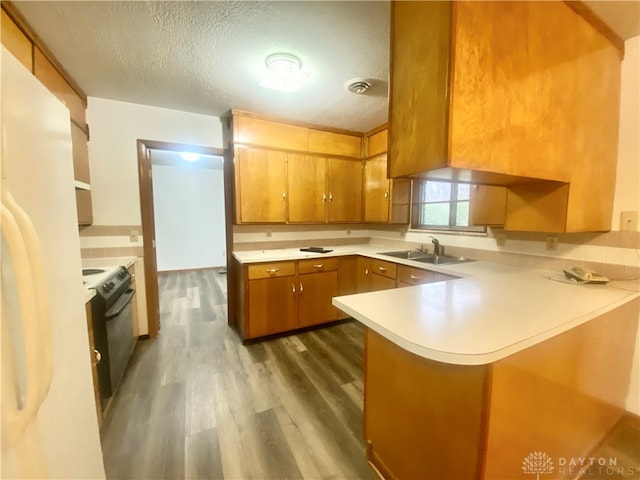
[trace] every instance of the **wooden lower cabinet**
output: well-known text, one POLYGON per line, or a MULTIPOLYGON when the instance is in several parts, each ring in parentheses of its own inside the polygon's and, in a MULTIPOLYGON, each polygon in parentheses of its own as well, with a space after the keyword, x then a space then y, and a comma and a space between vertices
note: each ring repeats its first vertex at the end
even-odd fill
MULTIPOLYGON (((338 257, 338 296, 349 295, 359 293, 358 288, 358 262, 360 257, 353 255, 353 256, 338 257)), ((342 319, 349 318, 349 315, 338 309, 338 319, 342 319)))
POLYGON ((397 267, 395 263, 364 257, 359 257, 357 267, 358 267, 357 278, 358 292, 362 293, 396 288, 396 277, 397 267))
POLYGON ((368 328, 365 339, 364 436, 367 446, 367 460, 386 478, 524 480, 534 478, 534 467, 527 472, 523 462, 536 452, 552 460, 555 470, 542 472, 549 479, 576 478, 578 468, 570 468, 569 460, 590 457, 624 414, 638 324, 639 300, 636 299, 592 320, 531 347, 491 363, 475 366, 448 364, 424 358, 409 352, 368 328), (563 466, 560 459, 568 461, 563 466))
POLYGON ((243 339, 252 339, 337 320, 337 310, 331 303, 332 298, 337 296, 338 289, 337 258, 321 259, 254 264, 244 267, 241 277, 244 291, 240 301, 245 303, 239 306, 239 314, 243 339))

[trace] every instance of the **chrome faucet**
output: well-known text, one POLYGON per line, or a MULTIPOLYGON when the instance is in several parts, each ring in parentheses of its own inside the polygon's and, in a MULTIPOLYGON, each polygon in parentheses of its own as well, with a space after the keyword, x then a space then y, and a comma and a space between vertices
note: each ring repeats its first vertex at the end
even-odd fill
POLYGON ((434 245, 434 256, 438 257, 441 253, 441 248, 439 240, 432 236, 429 237, 432 238, 432 242, 434 245))

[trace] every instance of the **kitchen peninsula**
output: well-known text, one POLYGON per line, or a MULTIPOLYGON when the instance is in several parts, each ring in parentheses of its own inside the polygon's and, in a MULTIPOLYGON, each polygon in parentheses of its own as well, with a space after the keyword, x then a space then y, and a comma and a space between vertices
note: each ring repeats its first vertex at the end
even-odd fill
POLYGON ((531 478, 524 461, 536 451, 557 466, 549 478, 569 478, 559 467, 556 459, 589 456, 624 413, 638 319, 638 292, 609 286, 564 284, 545 278, 550 272, 476 262, 442 268, 464 278, 418 286, 334 298, 333 304, 367 326, 365 350, 364 432, 369 463, 386 478, 470 478, 503 479, 531 478))

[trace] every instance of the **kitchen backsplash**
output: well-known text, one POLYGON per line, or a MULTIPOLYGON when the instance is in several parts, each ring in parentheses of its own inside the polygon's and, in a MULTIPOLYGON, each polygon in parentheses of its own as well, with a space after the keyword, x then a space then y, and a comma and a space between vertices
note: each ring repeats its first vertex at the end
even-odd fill
POLYGON ((251 226, 241 225, 234 227, 234 250, 258 250, 270 248, 294 248, 311 245, 322 246, 369 243, 379 245, 383 248, 413 248, 424 244, 431 248, 431 235, 436 236, 449 254, 465 256, 479 260, 551 270, 560 270, 564 267, 578 265, 597 271, 613 279, 637 279, 640 275, 640 231, 614 231, 603 233, 558 234, 558 245, 556 250, 546 251, 546 237, 551 234, 522 232, 505 232, 500 229, 488 229, 488 235, 411 231, 395 225, 355 225, 255 225, 251 226), (506 238, 505 246, 497 246, 495 236, 503 233, 506 238))
POLYGON ((80 234, 81 258, 125 257, 134 256, 143 258, 142 228, 141 225, 94 225, 87 227, 81 227, 80 234), (136 239, 132 242, 132 236, 136 239))

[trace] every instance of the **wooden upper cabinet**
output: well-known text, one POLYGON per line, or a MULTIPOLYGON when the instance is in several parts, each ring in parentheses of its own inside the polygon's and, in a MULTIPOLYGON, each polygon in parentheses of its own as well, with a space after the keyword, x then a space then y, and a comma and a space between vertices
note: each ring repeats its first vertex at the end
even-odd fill
POLYGON ((302 151, 307 151, 308 143, 308 129, 304 127, 269 121, 248 116, 234 115, 233 118, 234 123, 233 138, 234 142, 253 145, 282 149, 286 149, 302 151))
POLYGON ((498 186, 478 185, 472 185, 470 192, 469 219, 469 225, 503 226, 505 222, 506 204, 507 192, 505 187, 498 186))
POLYGON ((36 77, 43 84, 59 99, 70 109, 70 118, 78 125, 85 129, 86 121, 85 110, 86 104, 82 97, 75 91, 51 62, 46 57, 40 49, 36 47, 34 50, 34 68, 33 72, 36 77))
POLYGON ((321 223, 326 221, 326 199, 327 195, 326 184, 326 159, 322 157, 316 157, 299 154, 287 154, 288 216, 288 222, 293 223, 321 223))
POLYGON ((286 154, 282 152, 260 149, 237 147, 235 151, 236 183, 236 219, 238 223, 284 223, 286 219, 286 154))
POLYGON ((31 72, 33 72, 33 45, 26 35, 21 31, 3 9, 1 12, 1 23, 0 34, 2 44, 31 72))
POLYGON ((381 153, 386 153, 388 149, 388 129, 386 128, 374 134, 369 135, 367 139, 366 157, 370 157, 375 156, 381 153))
POLYGON ((384 153, 366 160, 364 170, 364 222, 389 222, 389 207, 391 182, 387 178, 387 160, 386 155, 384 153))
POLYGON ((329 222, 358 222, 362 221, 362 161, 349 159, 335 158, 327 158, 327 186, 328 190, 327 201, 327 218, 329 222))
POLYGON ((362 136, 357 136, 337 133, 314 129, 309 129, 308 134, 308 152, 330 155, 343 156, 357 158, 361 157, 362 136))
MULTIPOLYGON (((420 176, 498 185, 529 183, 533 180, 572 181, 584 133, 591 130, 588 123, 602 123, 593 116, 583 115, 586 106, 598 102, 610 119, 609 111, 616 110, 617 96, 608 98, 614 106, 592 100, 593 92, 599 100, 604 89, 611 94, 609 77, 602 86, 590 80, 590 67, 595 68, 598 79, 603 68, 613 66, 605 57, 617 57, 616 48, 589 26, 587 33, 580 25, 587 23, 563 2, 392 2, 392 39, 389 172, 391 177, 420 176), (585 48, 585 43, 593 43, 592 35, 600 38, 599 46, 610 53, 585 48)), ((615 150, 615 145, 608 145, 605 149, 615 150)))

